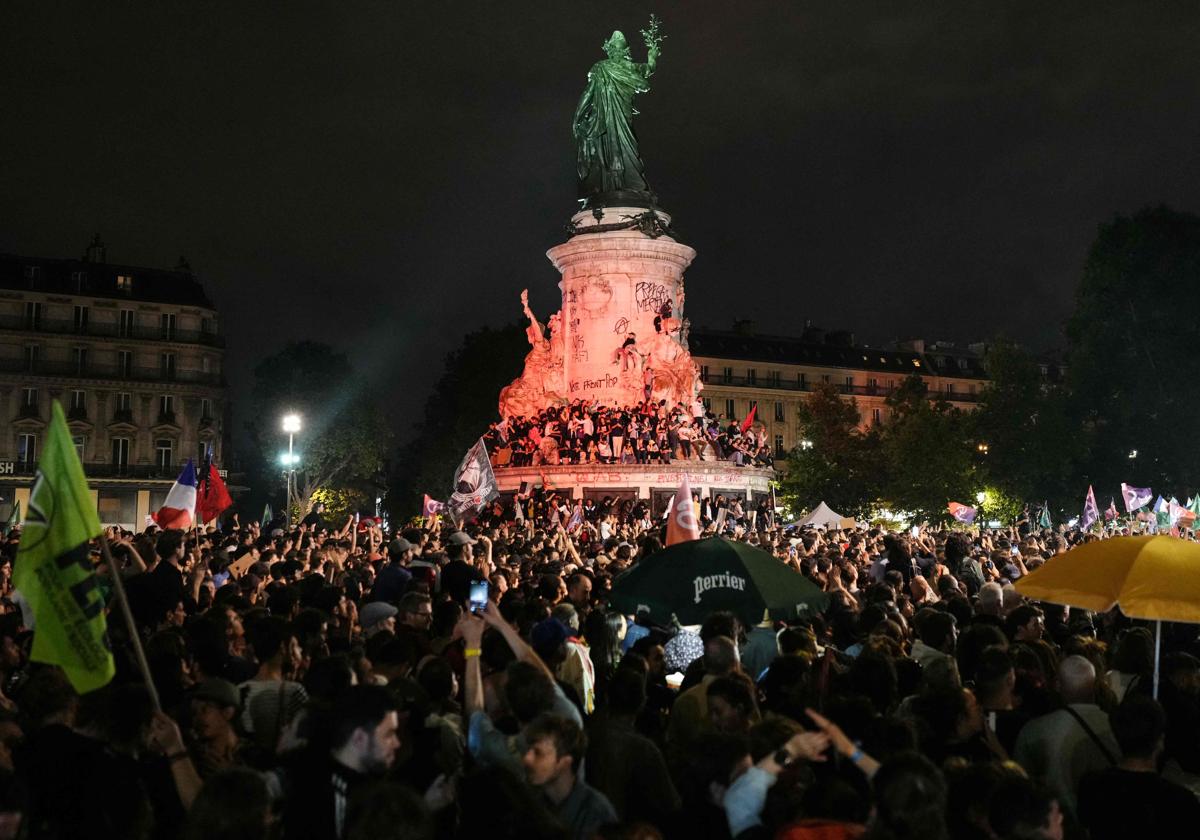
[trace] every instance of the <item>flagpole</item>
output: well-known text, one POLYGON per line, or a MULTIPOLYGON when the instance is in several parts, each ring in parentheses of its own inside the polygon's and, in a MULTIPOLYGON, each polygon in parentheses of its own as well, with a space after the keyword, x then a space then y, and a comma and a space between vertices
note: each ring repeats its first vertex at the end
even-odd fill
POLYGON ((127 598, 118 566, 110 550, 106 535, 102 532, 99 537, 101 552, 109 568, 114 588, 129 634, 138 664, 155 710, 161 712, 162 708, 157 690, 153 681, 148 663, 127 598))

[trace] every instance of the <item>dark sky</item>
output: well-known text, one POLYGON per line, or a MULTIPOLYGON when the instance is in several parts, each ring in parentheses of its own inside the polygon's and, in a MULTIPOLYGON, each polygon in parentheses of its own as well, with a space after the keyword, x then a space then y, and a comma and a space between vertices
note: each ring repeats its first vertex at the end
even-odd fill
POLYGON ((603 2, 212 2, 6 3, 0 15, 0 250, 44 256, 79 256, 93 232, 102 232, 112 261, 169 267, 184 253, 218 302, 229 339, 228 369, 238 397, 244 395, 253 364, 291 339, 312 338, 333 343, 387 388, 398 419, 415 418, 447 353, 469 329, 518 319, 523 285, 542 317, 557 306, 557 277, 543 253, 559 241, 575 200, 570 121, 588 69, 613 27, 634 41, 653 8, 669 36, 637 124, 649 179, 698 258, 688 275, 688 314, 696 324, 727 328, 734 317, 753 319, 761 332, 794 333, 807 319, 875 342, 914 336, 968 340, 1004 332, 1039 348, 1056 346, 1095 227, 1113 215, 1156 202, 1200 210, 1199 8, 1195 3, 925 2, 603 2))

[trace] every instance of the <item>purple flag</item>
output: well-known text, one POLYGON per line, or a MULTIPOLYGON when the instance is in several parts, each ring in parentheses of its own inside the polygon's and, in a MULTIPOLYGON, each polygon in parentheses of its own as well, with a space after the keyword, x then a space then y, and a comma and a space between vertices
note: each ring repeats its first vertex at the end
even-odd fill
POLYGON ((1136 488, 1122 482, 1121 489, 1127 513, 1131 513, 1149 503, 1152 497, 1152 492, 1150 488, 1136 488))
POLYGON ((1100 516, 1097 504, 1096 503, 1092 486, 1090 484, 1085 501, 1084 510, 1081 518, 1080 525, 1081 530, 1087 530, 1099 520, 1100 516))

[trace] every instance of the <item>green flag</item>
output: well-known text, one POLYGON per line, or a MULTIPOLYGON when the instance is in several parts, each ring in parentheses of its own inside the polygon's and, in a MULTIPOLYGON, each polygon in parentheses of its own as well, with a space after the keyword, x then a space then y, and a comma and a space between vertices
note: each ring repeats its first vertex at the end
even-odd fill
POLYGON ((83 694, 109 683, 116 669, 107 638, 104 602, 89 557, 89 541, 101 533, 101 526, 59 401, 52 403, 52 418, 33 486, 13 574, 14 584, 32 609, 34 620, 32 659, 61 666, 75 689, 83 694))
POLYGON ((6 534, 19 525, 21 521, 21 509, 19 501, 14 501, 12 509, 3 529, 3 533, 6 534))
POLYGON ((1197 527, 1200 527, 1200 492, 1194 498, 1190 500, 1186 508, 1197 516, 1197 527))
POLYGON ((267 527, 273 519, 273 513, 270 504, 265 504, 260 525, 264 533, 267 527))
POLYGON ((1050 528, 1052 525, 1048 509, 1048 503, 1044 503, 1039 519, 1039 526, 1042 528, 1050 528))

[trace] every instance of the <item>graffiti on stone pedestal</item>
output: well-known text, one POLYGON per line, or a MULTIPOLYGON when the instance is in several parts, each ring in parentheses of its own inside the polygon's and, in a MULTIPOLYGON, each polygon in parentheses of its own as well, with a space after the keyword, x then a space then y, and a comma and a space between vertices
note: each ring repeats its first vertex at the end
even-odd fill
POLYGON ((635 287, 635 305, 639 313, 658 312, 662 307, 664 303, 669 303, 670 298, 667 286, 649 281, 639 281, 635 287))
POLYGON ((625 334, 629 328, 629 319, 621 316, 615 323, 613 327, 613 332, 617 334, 625 334))

